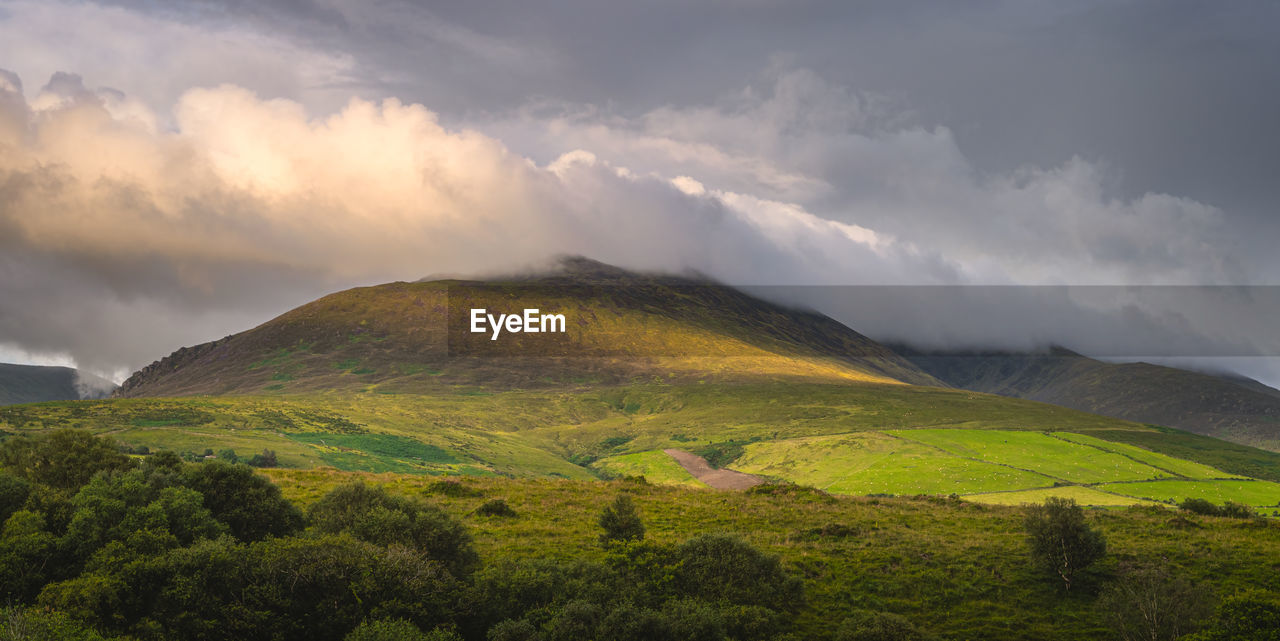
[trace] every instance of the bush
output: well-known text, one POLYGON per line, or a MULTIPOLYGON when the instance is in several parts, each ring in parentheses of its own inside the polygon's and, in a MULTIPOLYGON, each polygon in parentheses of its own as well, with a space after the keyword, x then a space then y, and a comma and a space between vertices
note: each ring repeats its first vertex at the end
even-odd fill
POLYGON ((1178 505, 1181 510, 1207 516, 1246 519, 1260 518, 1257 512, 1250 506, 1235 502, 1227 501, 1221 506, 1216 505, 1205 499, 1193 498, 1187 498, 1178 505))
POLYGON ((205 505, 215 518, 229 526, 231 534, 239 540, 248 542, 261 540, 269 536, 285 536, 300 530, 304 524, 302 512, 282 496, 278 487, 246 466, 230 464, 219 459, 202 464, 187 466, 182 472, 182 483, 203 495, 205 505))
POLYGON ((544 641, 576 641, 595 638, 597 629, 605 614, 603 609, 597 605, 586 601, 576 600, 565 604, 548 622, 545 627, 544 641))
POLYGON ((938 638, 933 635, 918 629, 906 618, 892 613, 858 610, 844 620, 834 636, 832 641, 931 641, 938 638))
POLYGON ((798 608, 803 602, 802 584, 798 578, 788 576, 782 569, 778 557, 765 554, 738 538, 726 535, 709 534, 695 537, 676 548, 676 584, 683 594, 707 600, 765 607, 770 609, 792 611, 798 608))
POLYGON ((411 622, 403 619, 387 619, 375 621, 365 621, 345 637, 343 641, 462 641, 461 637, 454 632, 448 630, 438 629, 425 633, 411 622))
POLYGON ((1030 506, 1024 522, 1033 563, 1055 574, 1064 581, 1064 589, 1069 590, 1073 578, 1078 572, 1101 558, 1106 552, 1106 541, 1101 533, 1089 527, 1085 521, 1083 510, 1071 499, 1049 497, 1043 505, 1030 506))
POLYGON ((94 630, 83 626, 66 615, 58 612, 31 608, 6 607, 0 610, 0 641, 109 641, 94 630))
POLYGON ((273 468, 278 467, 278 461, 274 450, 264 449, 262 453, 253 455, 248 461, 248 465, 252 467, 263 468, 273 468))
POLYGON ((487 641, 535 641, 540 638, 536 628, 529 622, 523 619, 517 620, 508 619, 499 623, 490 628, 486 636, 487 641))
POLYGON ((0 442, 0 467, 21 478, 63 490, 74 490, 88 483, 100 471, 123 471, 133 467, 134 463, 129 457, 119 452, 116 444, 110 439, 96 437, 84 430, 62 429, 35 436, 21 436, 0 442))
POLYGON ((360 481, 337 487, 311 506, 309 515, 317 530, 330 533, 347 532, 361 540, 381 546, 397 544, 413 547, 442 563, 456 576, 468 574, 480 560, 463 525, 438 508, 403 497, 393 496, 381 488, 367 486, 360 481))
POLYGON ((10 515, 23 508, 31 491, 30 484, 26 481, 20 478, 6 474, 0 472, 0 524, 7 520, 10 515))
POLYGON ((482 492, 468 486, 457 480, 448 479, 433 482, 424 489, 425 492, 437 494, 454 498, 478 497, 482 496, 482 492))
POLYGON ((708 445, 695 449, 691 452, 702 457, 714 468, 721 468, 731 463, 741 457, 745 450, 742 444, 731 441, 726 443, 708 445))
POLYGON ((623 494, 618 496, 612 504, 604 509, 599 519, 598 523, 604 531, 600 536, 601 542, 605 544, 626 541, 638 541, 643 539, 645 534, 645 528, 630 496, 623 494))
POLYGON ((675 641, 676 637, 670 621, 658 612, 644 608, 638 608, 628 603, 612 609, 600 624, 599 637, 613 641, 675 641))
POLYGON ((71 501, 74 509, 64 540, 81 560, 85 560, 95 551, 113 541, 125 541, 131 534, 144 530, 163 531, 175 536, 175 544, 187 545, 200 538, 215 538, 227 531, 227 526, 218 521, 204 505, 204 498, 200 493, 185 487, 166 486, 139 468, 125 473, 112 476, 98 476, 80 490, 71 501))
POLYGON ((45 519, 41 513, 18 509, 0 527, 0 603, 27 602, 34 598, 54 570, 54 561, 57 550, 57 538, 45 529, 45 519))
POLYGON ((484 516, 509 517, 516 517, 517 513, 502 499, 489 499, 475 510, 476 514, 484 516))
POLYGON ((1280 594, 1256 590, 1252 590, 1231 596, 1223 601, 1208 626, 1200 632, 1185 637, 1183 641, 1280 641, 1280 594))

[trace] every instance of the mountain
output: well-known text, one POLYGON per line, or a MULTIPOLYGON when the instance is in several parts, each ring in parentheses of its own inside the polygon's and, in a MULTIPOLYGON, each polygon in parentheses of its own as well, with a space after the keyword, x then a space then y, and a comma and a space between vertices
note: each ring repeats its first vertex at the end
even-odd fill
POLYGON ((0 363, 0 405, 5 405, 60 400, 100 399, 109 395, 115 386, 105 379, 67 367, 21 365, 0 363))
MULTIPOLYGON (((383 473, 583 479, 641 476, 655 482, 726 489, 785 480, 840 494, 954 495, 974 502, 1015 504, 1057 495, 1098 506, 1141 505, 1199 497, 1237 501, 1262 510, 1280 509, 1280 454, 1181 431, 1112 418, 1043 402, 957 389, 942 382, 957 372, 939 368, 937 377, 892 350, 821 314, 780 306, 695 275, 642 274, 574 257, 543 273, 472 280, 444 279, 351 289, 324 297, 241 333, 175 352, 134 374, 111 400, 0 407, 0 430, 7 432, 73 427, 110 435, 132 450, 166 448, 190 459, 256 454, 283 467, 383 473), (556 331, 523 332, 527 324, 556 331)), ((1039 389, 993 385, 1004 393, 1034 394, 1039 389)), ((1249 394, 1243 386, 1213 378, 1249 394)))
POLYGON ((1137 422, 1162 425, 1280 452, 1280 392, 1248 378, 1204 373, 1145 363, 1106 363, 1057 347, 1038 353, 982 352, 924 352, 905 347, 896 347, 910 361, 949 385, 964 389, 1040 401, 1137 422))
POLYGON ((178 351, 132 375, 116 394, 125 397, 379 389, 388 392, 425 392, 469 384, 514 388, 617 382, 642 379, 683 380, 809 379, 862 381, 940 386, 938 381, 882 345, 821 314, 779 306, 701 277, 634 273, 582 258, 567 258, 545 273, 483 280, 438 280, 358 288, 332 294, 293 310, 248 331, 178 351), (526 308, 563 316, 563 332, 518 333, 507 330, 472 332, 472 309, 520 315, 526 308))

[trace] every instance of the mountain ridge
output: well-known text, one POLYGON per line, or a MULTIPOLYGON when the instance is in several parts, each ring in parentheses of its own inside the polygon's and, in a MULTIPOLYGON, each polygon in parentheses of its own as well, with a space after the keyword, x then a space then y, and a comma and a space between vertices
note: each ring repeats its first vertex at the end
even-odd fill
POLYGON ((1106 363, 1057 346, 1040 352, 971 351, 924 351, 897 344, 895 350, 932 375, 957 388, 1050 403, 1125 420, 1162 425, 1280 452, 1280 392, 1251 379, 1229 375, 1212 374, 1142 362, 1128 363, 1106 363))
POLYGON ((75 400, 98 399, 107 397, 116 386, 102 378, 69 367, 26 365, 0 363, 0 405, 6 405, 63 400, 75 400))

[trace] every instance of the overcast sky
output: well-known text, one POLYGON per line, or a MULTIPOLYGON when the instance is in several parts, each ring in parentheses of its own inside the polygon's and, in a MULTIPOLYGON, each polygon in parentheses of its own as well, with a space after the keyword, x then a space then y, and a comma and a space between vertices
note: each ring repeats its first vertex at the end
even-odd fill
MULTIPOLYGON (((103 3, 0 0, 0 267, 0 361, 71 363, 117 378, 180 347, 235 333, 334 289, 434 274, 508 270, 570 252, 633 268, 701 271, 727 282, 752 285, 996 284, 1001 285, 1279 285, 1280 4, 1273 2, 820 2, 753 0, 694 2, 409 2, 322 0, 103 3)), ((1259 312, 1225 331, 1199 299, 1196 304, 1123 301, 1127 316, 1108 326, 1092 304, 1048 305, 1001 319, 952 320, 944 333, 838 300, 825 310, 871 335, 936 341, 1081 344, 1101 334, 1147 336, 1161 323, 1208 340, 1280 353, 1259 312)), ((1280 383, 1267 361, 1242 359, 1246 372, 1280 383)))

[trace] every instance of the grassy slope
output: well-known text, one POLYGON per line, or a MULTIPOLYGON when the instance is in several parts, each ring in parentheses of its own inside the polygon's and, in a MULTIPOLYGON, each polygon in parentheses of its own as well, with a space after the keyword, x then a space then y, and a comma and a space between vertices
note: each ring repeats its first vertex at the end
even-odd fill
MULTIPOLYGON (((700 532, 732 532, 783 558, 785 566, 803 576, 811 602, 798 618, 804 632, 814 634, 831 630, 849 608, 862 607, 895 611, 951 639, 1042 639, 1048 641, 1112 637, 1095 603, 1097 582, 1086 579, 1065 598, 1052 580, 1027 567, 1019 509, 941 500, 826 498, 807 493, 771 495, 614 483, 476 478, 461 480, 484 496, 454 499, 429 493, 429 478, 387 475, 362 477, 412 496, 425 495, 468 523, 484 558, 573 557, 601 558, 595 521, 601 509, 619 492, 632 492, 653 541, 673 543, 700 532), (520 514, 516 519, 487 518, 469 514, 488 498, 503 498, 520 514), (847 527, 846 536, 823 535, 814 531, 835 524, 847 527)), ((1246 587, 1280 590, 1280 525, 1190 516, 1191 528, 1164 510, 1092 511, 1087 518, 1107 535, 1109 555, 1094 576, 1110 575, 1122 561, 1163 559, 1177 573, 1224 596, 1246 587)), ((291 499, 310 502, 350 475, 327 471, 269 471, 291 499)))
POLYGON ((955 390, 886 384, 838 384, 789 381, 768 383, 643 384, 492 392, 465 385, 434 395, 363 393, 62 402, 0 408, 0 428, 14 430, 72 426, 107 433, 128 444, 195 452, 233 448, 243 456, 273 448, 283 465, 381 472, 592 478, 600 471, 651 476, 656 480, 693 482, 657 450, 669 447, 689 449, 733 440, 745 446, 745 455, 733 468, 805 483, 848 494, 967 494, 1042 488, 1059 482, 1096 483, 1181 477, 1196 479, 1243 476, 1280 481, 1280 455, 1177 432, 1168 432, 1038 403, 955 390), (601 460, 594 471, 569 461, 601 460), (1164 443, 1173 443, 1179 451, 1157 453, 1164 443))
POLYGON ((643 378, 759 380, 795 379, 940 384, 891 350, 820 314, 785 308, 705 280, 637 274, 579 259, 568 261, 561 270, 536 277, 491 280, 396 283, 341 291, 295 309, 254 329, 216 341, 180 350, 140 371, 124 383, 118 395, 129 397, 278 392, 296 394, 331 390, 436 393, 458 384, 473 384, 495 389, 544 388, 582 384, 616 384, 643 378), (500 341, 469 332, 469 309, 510 312, 533 308, 566 316, 564 334, 505 334, 500 341))

